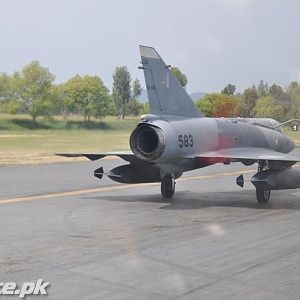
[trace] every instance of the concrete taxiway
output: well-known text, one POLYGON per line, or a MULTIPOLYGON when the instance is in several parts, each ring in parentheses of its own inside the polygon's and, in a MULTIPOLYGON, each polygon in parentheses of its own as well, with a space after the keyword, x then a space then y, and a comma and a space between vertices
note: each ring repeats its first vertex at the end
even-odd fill
MULTIPOLYGON (((246 167, 237 163, 227 166, 219 165, 187 173, 177 182, 175 199, 168 202, 161 199, 159 184, 126 185, 118 184, 106 179, 100 181, 93 177, 93 170, 100 166, 107 170, 121 163, 121 160, 104 160, 94 162, 0 168, 0 211, 1 233, 0 256, 0 282, 14 281, 20 284, 25 281, 34 281, 40 278, 51 283, 47 299, 263 299, 300 299, 300 190, 272 192, 270 203, 262 207, 256 202, 254 189, 249 181, 243 190, 235 184, 235 178, 242 173, 248 180, 255 171, 255 166, 246 167)), ((298 149, 293 155, 300 157, 298 149)))

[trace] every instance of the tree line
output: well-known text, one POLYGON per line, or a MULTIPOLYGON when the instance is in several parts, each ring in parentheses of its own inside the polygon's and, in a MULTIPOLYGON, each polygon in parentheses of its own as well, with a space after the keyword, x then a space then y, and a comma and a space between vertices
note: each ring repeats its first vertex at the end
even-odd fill
POLYGON ((299 118, 300 110, 300 85, 298 81, 293 81, 285 88, 276 84, 269 85, 262 80, 257 84, 245 89, 242 93, 235 93, 236 88, 233 84, 229 84, 219 93, 208 94, 202 99, 196 101, 197 105, 206 116, 211 117, 244 117, 249 118, 253 117, 266 118, 273 118, 279 121, 282 121, 293 118, 299 118))
MULTIPOLYGON (((126 66, 118 66, 113 73, 113 85, 111 93, 104 84, 100 77, 96 75, 75 76, 60 84, 55 84, 55 75, 37 61, 33 61, 20 71, 15 71, 11 74, 0 73, 0 111, 13 114, 29 114, 35 123, 37 117, 42 116, 50 117, 54 115, 62 115, 66 123, 70 114, 79 114, 83 116, 84 123, 90 121, 91 117, 100 118, 109 115, 115 115, 122 119, 128 115, 138 115, 149 112, 149 103, 141 104, 138 99, 143 89, 138 79, 133 80, 126 66)), ((253 85, 240 93, 236 93, 236 88, 233 84, 229 84, 219 93, 209 93, 202 99, 197 99, 196 104, 207 117, 260 117, 273 118, 279 121, 283 121, 292 118, 299 118, 300 110, 300 84, 293 80, 286 88, 276 84, 269 85, 262 80, 257 85, 253 85)), ((184 89, 188 82, 187 76, 176 67, 170 68, 184 89)))
POLYGON ((101 118, 107 115, 118 115, 121 119, 128 115, 139 115, 144 106, 137 100, 141 94, 142 88, 138 79, 132 80, 131 76, 126 66, 117 67, 113 74, 113 88, 111 93, 98 75, 86 75, 84 76, 76 75, 65 82, 60 84, 55 84, 55 75, 37 61, 34 61, 27 65, 20 71, 14 71, 11 75, 4 73, 0 74, 0 111, 13 114, 29 114, 35 123, 37 117, 42 116, 50 117, 54 115, 62 115, 66 122, 69 114, 79 114, 83 116, 84 122, 90 121, 91 117, 101 118))

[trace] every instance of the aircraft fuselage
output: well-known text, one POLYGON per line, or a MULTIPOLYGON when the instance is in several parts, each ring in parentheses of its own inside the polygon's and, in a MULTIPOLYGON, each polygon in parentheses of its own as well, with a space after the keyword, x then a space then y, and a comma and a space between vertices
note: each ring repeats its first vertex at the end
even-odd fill
POLYGON ((295 146, 292 140, 284 134, 281 130, 271 129, 271 126, 279 123, 271 119, 247 119, 239 118, 235 119, 217 118, 182 118, 176 117, 167 119, 167 121, 162 117, 158 118, 152 115, 145 115, 138 126, 151 126, 159 128, 162 132, 164 139, 164 150, 159 157, 151 160, 158 163, 165 162, 181 157, 192 157, 193 155, 216 150, 231 148, 249 147, 271 149, 278 152, 285 153, 291 152, 295 146))

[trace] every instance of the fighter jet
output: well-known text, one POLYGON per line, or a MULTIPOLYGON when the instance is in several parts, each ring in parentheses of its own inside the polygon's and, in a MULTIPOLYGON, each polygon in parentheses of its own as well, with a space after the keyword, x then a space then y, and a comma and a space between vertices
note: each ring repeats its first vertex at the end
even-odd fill
MULTIPOLYGON (((292 140, 283 133, 281 126, 287 122, 281 124, 275 120, 264 118, 206 118, 196 106, 187 93, 170 70, 170 66, 165 63, 154 48, 146 46, 139 46, 141 57, 141 64, 139 68, 143 69, 150 107, 150 113, 141 116, 141 120, 131 134, 129 141, 131 152, 87 153, 62 153, 57 155, 68 157, 83 156, 93 161, 108 156, 117 156, 128 162, 105 173, 102 167, 95 170, 94 175, 101 180, 104 174, 115 181, 122 183, 140 183, 161 182, 161 196, 170 199, 175 193, 175 180, 185 172, 219 163, 227 164, 238 162, 247 166, 257 163, 258 167, 257 173, 252 177, 251 181, 255 187, 257 200, 260 204, 268 203, 271 190, 300 188, 300 170, 290 167, 300 160, 287 154, 293 150, 295 146, 292 140)), ((242 188, 245 182, 242 174, 235 181, 242 188)))

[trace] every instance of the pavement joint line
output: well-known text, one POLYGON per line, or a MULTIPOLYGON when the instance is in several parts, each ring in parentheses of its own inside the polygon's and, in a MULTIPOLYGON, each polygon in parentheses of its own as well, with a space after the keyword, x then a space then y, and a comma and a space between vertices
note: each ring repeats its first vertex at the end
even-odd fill
MULTIPOLYGON (((56 192, 36 195, 26 196, 21 196, 13 198, 4 199, 0 199, 0 205, 8 204, 12 204, 22 202, 26 202, 40 200, 45 200, 51 198, 56 198, 66 196, 75 196, 88 194, 109 191, 127 189, 139 187, 155 186, 161 183, 140 183, 138 184, 123 184, 118 186, 112 185, 114 186, 109 186, 90 189, 72 190, 74 191, 56 192)), ((192 180, 215 178, 221 176, 227 176, 243 174, 252 173, 257 171, 255 168, 250 170, 242 170, 233 172, 217 173, 209 175, 192 176, 178 179, 177 182, 187 181, 192 180)), ((294 166, 299 169, 300 165, 294 166)))

